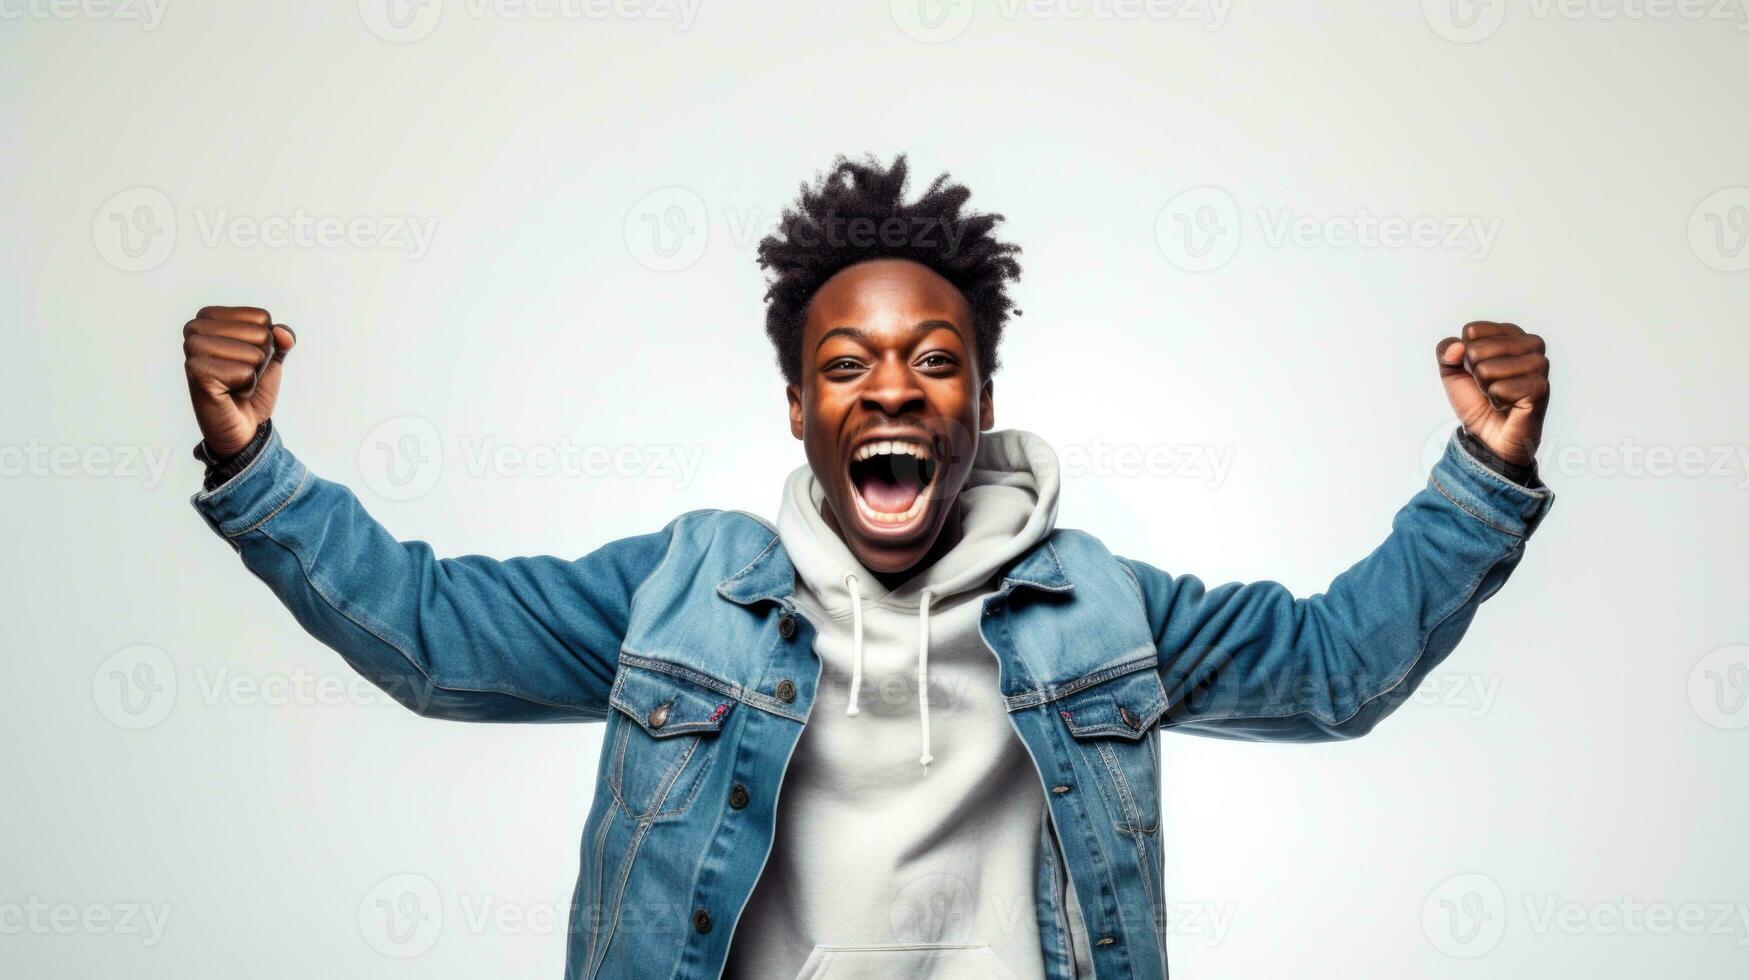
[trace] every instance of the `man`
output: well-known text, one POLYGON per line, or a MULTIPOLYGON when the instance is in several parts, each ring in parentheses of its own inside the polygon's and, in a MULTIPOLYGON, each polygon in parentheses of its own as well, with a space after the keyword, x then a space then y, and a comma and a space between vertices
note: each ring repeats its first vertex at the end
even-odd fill
POLYGON ((1436 347, 1438 367, 1461 427, 1382 545, 1309 600, 1271 582, 1216 587, 1112 555, 1088 534, 1054 527, 1059 482, 1054 453, 1034 435, 994 429, 993 375, 1020 251, 992 235, 1002 216, 965 212, 969 191, 940 177, 908 203, 904 156, 890 166, 839 159, 759 247, 769 274, 767 329, 787 384, 788 424, 808 458, 785 482, 775 526, 740 512, 698 511, 580 558, 437 559, 423 542, 396 542, 345 488, 312 475, 269 422, 294 334, 259 308, 208 307, 184 328, 188 379, 209 473, 193 504, 314 635, 418 714, 473 721, 606 721, 571 920, 567 977, 1164 977, 1166 962, 1157 742, 1161 728, 1241 739, 1306 741, 1360 736, 1396 707, 1454 647, 1481 602, 1502 586, 1552 501, 1533 464, 1549 389, 1542 340, 1508 323, 1474 322, 1436 347))

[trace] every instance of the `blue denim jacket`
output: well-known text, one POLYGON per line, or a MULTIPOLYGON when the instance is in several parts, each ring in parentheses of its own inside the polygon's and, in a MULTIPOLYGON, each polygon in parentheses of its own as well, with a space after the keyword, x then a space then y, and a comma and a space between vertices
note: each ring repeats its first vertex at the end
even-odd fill
MULTIPOLYGON (((313 475, 272 433, 264 450, 237 476, 192 502, 309 631, 401 703, 423 716, 470 721, 606 721, 594 799, 585 824, 569 933, 567 978, 719 978, 736 922, 767 860, 783 774, 814 700, 821 666, 812 652, 813 628, 794 603, 795 573, 773 529, 742 512, 691 511, 653 533, 612 542, 581 558, 436 558, 426 543, 397 541, 369 516, 349 489, 313 475)), ((1072 978, 1064 874, 1072 880, 1098 978, 1158 978, 1166 976, 1166 929, 1159 813, 1159 732, 1169 729, 1236 739, 1310 741, 1359 737, 1402 703, 1455 646, 1480 604, 1502 586, 1552 501, 1550 490, 1516 485, 1481 464, 1453 437, 1424 487, 1396 515, 1387 540, 1318 595, 1300 600, 1276 582, 1208 586, 1111 553, 1086 532, 1059 530, 1005 569, 984 605, 980 632, 1000 664, 1000 684, 1013 726, 1034 762, 1050 808, 1041 836, 1036 905, 1048 977, 1072 978)))

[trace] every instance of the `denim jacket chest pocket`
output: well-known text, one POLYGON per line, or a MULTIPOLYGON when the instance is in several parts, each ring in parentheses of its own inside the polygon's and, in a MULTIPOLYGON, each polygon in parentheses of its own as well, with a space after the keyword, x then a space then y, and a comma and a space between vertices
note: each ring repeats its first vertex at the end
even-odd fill
POLYGON ((718 691, 685 676, 693 669, 676 664, 667 666, 622 665, 609 695, 615 730, 610 736, 611 761, 606 776, 619 803, 632 818, 649 818, 683 813, 694 800, 709 768, 719 733, 735 702, 718 691))
POLYGON ((1152 834, 1158 826, 1160 773, 1156 744, 1158 736, 1156 728, 1169 703, 1157 672, 1142 668, 1099 682, 1055 701, 1057 713, 1079 755, 1078 766, 1092 775, 1115 825, 1121 830, 1152 834))

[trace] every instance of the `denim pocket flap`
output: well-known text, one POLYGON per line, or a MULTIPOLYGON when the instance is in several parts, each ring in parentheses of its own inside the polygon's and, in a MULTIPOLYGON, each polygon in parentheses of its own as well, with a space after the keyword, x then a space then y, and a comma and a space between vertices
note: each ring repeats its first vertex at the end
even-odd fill
POLYGON ((652 737, 662 738, 685 734, 715 734, 736 701, 732 698, 677 674, 638 666, 622 665, 609 698, 610 704, 636 722, 652 737))
POLYGON ((1160 720, 1168 705, 1164 688, 1155 669, 1139 669, 1098 683, 1057 700, 1054 706, 1075 738, 1115 737, 1131 740, 1137 740, 1160 720))

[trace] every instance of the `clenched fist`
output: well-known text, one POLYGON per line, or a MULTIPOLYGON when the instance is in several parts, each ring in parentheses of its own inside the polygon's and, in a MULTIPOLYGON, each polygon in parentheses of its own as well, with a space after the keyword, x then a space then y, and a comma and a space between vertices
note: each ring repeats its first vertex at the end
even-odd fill
POLYGON ((274 324, 268 312, 260 308, 206 306, 183 328, 186 375, 195 416, 207 450, 215 459, 239 453, 250 441, 259 425, 271 416, 280 386, 284 359, 297 340, 291 328, 274 324))
POLYGON ((1440 341, 1436 351, 1449 404, 1467 432, 1503 459, 1519 465, 1529 465, 1540 442, 1549 396, 1549 363, 1542 338, 1511 323, 1480 321, 1465 324, 1461 339, 1453 336, 1440 341))

